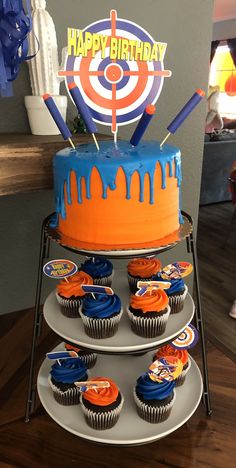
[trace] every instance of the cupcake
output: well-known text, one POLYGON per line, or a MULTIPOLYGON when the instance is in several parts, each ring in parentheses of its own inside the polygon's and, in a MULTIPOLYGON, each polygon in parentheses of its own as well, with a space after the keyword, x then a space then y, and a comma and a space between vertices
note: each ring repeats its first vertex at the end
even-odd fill
POLYGON ((159 423, 165 421, 169 416, 176 397, 175 390, 175 381, 167 381, 159 382, 152 380, 149 373, 143 373, 138 379, 134 391, 134 398, 138 413, 141 418, 148 422, 153 423, 159 423))
POLYGON ((86 294, 81 290, 81 285, 93 285, 93 280, 90 275, 82 271, 81 271, 67 278, 67 281, 63 279, 63 280, 58 283, 56 293, 56 297, 61 307, 62 314, 67 317, 72 318, 76 318, 80 317, 79 312, 79 307, 82 301, 82 297, 86 294))
POLYGON ((88 425, 94 429, 101 430, 109 429, 113 427, 118 420, 123 405, 124 399, 117 386, 110 378, 102 377, 96 377, 90 381, 108 381, 111 386, 104 388, 90 389, 82 393, 80 398, 81 406, 83 412, 88 425))
POLYGON ((158 273, 161 269, 162 266, 160 260, 156 258, 135 258, 128 263, 127 269, 128 275, 128 279, 130 290, 134 295, 137 290, 137 284, 139 280, 148 281, 155 280, 158 273))
POLYGON ((49 383, 53 391, 54 398, 59 404, 66 405, 74 405, 79 403, 80 399, 80 391, 74 384, 74 382, 79 381, 84 381, 88 379, 87 369, 84 363, 78 358, 61 359, 59 364, 58 360, 54 363, 50 372, 49 383))
POLYGON ((183 367, 181 374, 175 379, 176 386, 180 386, 184 383, 186 376, 186 375, 189 370, 191 366, 191 360, 190 362, 188 351, 183 349, 177 349, 173 347, 174 346, 168 344, 164 346, 157 350, 157 351, 153 357, 153 361, 154 361, 163 357, 173 356, 181 360, 183 367))
POLYGON ((70 343, 71 342, 65 342, 65 349, 68 351, 74 351, 76 352, 78 356, 88 369, 92 368, 96 363, 97 359, 97 354, 93 353, 88 350, 84 350, 79 348, 75 345, 70 343))
POLYGON ((165 330, 167 321, 170 314, 170 308, 168 304, 168 297, 164 290, 158 289, 154 289, 142 296, 132 295, 130 300, 130 304, 127 310, 129 318, 131 321, 131 329, 138 335, 147 338, 152 338, 161 335, 165 330))
POLYGON ((117 332, 119 323, 123 312, 120 299, 116 294, 111 295, 101 294, 95 296, 95 298, 91 295, 87 295, 84 300, 80 310, 81 317, 83 322, 85 331, 87 335, 95 339, 99 339, 112 337, 117 332))
POLYGON ((94 257, 96 258, 91 258, 87 260, 82 264, 80 269, 85 272, 93 278, 93 283, 96 285, 111 286, 112 281, 113 267, 112 263, 108 260, 103 258, 94 257))
POLYGON ((171 284, 170 288, 166 289, 166 292, 169 298, 169 303, 171 310, 171 314, 180 312, 183 308, 185 299, 188 291, 188 287, 187 286, 184 282, 182 278, 176 279, 164 280, 160 277, 160 281, 167 281, 171 283, 171 284))

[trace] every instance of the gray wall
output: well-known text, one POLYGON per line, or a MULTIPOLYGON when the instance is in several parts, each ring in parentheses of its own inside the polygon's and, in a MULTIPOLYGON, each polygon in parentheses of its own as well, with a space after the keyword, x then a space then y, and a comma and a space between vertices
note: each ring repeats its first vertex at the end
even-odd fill
MULTIPOLYGON (((66 26, 81 28, 92 22, 108 16, 110 8, 116 8, 119 16, 136 22, 144 28, 157 40, 168 43, 164 68, 173 70, 173 77, 165 80, 163 90, 157 104, 157 115, 146 134, 146 138, 161 139, 166 133, 166 127, 173 117, 191 95, 196 88, 201 87, 207 91, 209 63, 209 51, 212 34, 212 14, 213 0, 164 0, 146 0, 145 4, 139 0, 117 1, 101 0, 97 1, 87 0, 85 3, 79 0, 48 0, 48 10, 53 17, 56 27, 60 50, 66 43, 66 26)), ((1 313, 22 309, 33 305, 35 289, 40 229, 41 220, 53 210, 53 194, 49 191, 0 198, 1 226, 0 238, 1 252, 1 263, 4 267, 0 285, 1 313)), ((181 148, 183 165, 183 208, 191 214, 197 223, 198 211, 206 105, 204 101, 185 122, 175 136, 170 139, 173 144, 181 148)), ((23 67, 21 74, 15 84, 15 99, 0 99, 1 109, 0 132, 28 132, 29 130, 23 103, 23 97, 30 92, 27 70, 23 67)), ((164 262, 188 259, 184 244, 162 257, 164 262)), ((128 126, 119 132, 119 137, 130 138, 133 126, 128 126)), ((70 257, 57 248, 52 253, 52 257, 70 257)), ((45 281, 44 295, 53 287, 52 280, 45 281)), ((75 112, 70 103, 69 116, 75 112)))
MULTIPOLYGON (((229 38, 233 38, 236 37, 236 18, 231 20, 221 21, 213 24, 213 40, 225 40, 229 38)), ((235 17, 236 15, 236 10, 235 12, 235 17)))

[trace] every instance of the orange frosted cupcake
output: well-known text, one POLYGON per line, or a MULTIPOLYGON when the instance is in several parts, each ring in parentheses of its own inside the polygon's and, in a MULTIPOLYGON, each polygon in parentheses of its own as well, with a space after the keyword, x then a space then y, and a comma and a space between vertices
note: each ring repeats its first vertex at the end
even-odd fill
POLYGON ((92 277, 83 271, 80 271, 75 274, 67 278, 67 281, 64 279, 58 283, 56 290, 56 296, 61 308, 62 314, 69 318, 80 318, 79 309, 80 305, 82 301, 82 297, 86 294, 81 290, 81 285, 92 285, 93 281, 92 277))
POLYGON ((154 361, 162 357, 171 356, 173 356, 181 360, 183 367, 182 373, 175 380, 175 382, 176 386, 180 386, 184 383, 186 376, 186 375, 189 370, 191 366, 191 360, 190 362, 188 351, 183 349, 177 349, 172 346, 172 345, 168 344, 158 349, 153 358, 153 362, 154 361))
POLYGON ((90 389, 82 393, 80 398, 81 406, 83 412, 88 425, 94 429, 101 430, 109 429, 115 425, 118 420, 123 405, 124 399, 117 386, 114 381, 109 378, 105 377, 96 377, 90 380, 93 381, 104 381, 109 382, 109 387, 103 388, 90 389))
POLYGON ((158 289, 154 289, 142 296, 131 295, 130 304, 127 310, 129 318, 131 321, 131 329, 138 335, 147 338, 152 338, 161 335, 165 330, 167 321, 170 314, 170 310, 168 297, 164 290, 158 289))
POLYGON ((137 290, 137 284, 139 280, 148 281, 155 280, 158 273, 161 269, 162 265, 159 259, 155 258, 135 258, 130 261, 127 266, 128 279, 130 290, 134 295, 137 290))

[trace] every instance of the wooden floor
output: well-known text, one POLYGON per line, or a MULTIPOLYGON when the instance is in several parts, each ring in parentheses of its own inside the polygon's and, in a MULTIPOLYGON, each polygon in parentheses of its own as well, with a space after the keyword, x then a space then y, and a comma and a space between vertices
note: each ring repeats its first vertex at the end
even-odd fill
POLYGON ((231 318, 228 314, 233 302, 236 298, 236 223, 230 227, 230 222, 234 208, 231 202, 200 207, 198 230, 198 253, 201 291, 203 308, 206 331, 209 339, 229 356, 236 361, 236 319, 231 318), (228 242, 223 250, 222 248, 228 231, 231 232, 228 242))
MULTIPOLYGON (((25 407, 27 376, 29 365, 30 340, 33 316, 32 312, 21 312, 0 317, 0 328, 1 332, 0 343, 0 367, 1 371, 0 388, 0 468, 16 467, 37 468, 68 468, 74 467, 89 468, 93 467, 104 468, 128 468, 132 467, 143 468, 169 467, 176 468, 223 468, 234 468, 236 456, 236 364, 210 344, 208 354, 213 413, 211 418, 205 416, 204 406, 200 404, 199 408, 189 422, 169 436, 153 444, 126 448, 96 445, 76 437, 59 427, 46 413, 37 400, 36 410, 29 424, 25 424, 23 418, 25 407)), ((58 339, 44 324, 44 332, 38 343, 36 358, 38 368, 46 351, 50 350, 54 344, 58 343, 58 339)), ((194 356, 199 360, 197 349, 194 356)))

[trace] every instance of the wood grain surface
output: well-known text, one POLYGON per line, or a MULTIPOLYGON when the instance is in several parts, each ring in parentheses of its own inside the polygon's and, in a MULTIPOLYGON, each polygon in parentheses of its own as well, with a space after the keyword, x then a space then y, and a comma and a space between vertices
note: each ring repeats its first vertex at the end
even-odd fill
MULTIPOLYGON (((54 154, 58 151, 69 146, 68 141, 64 141, 60 135, 56 136, 40 136, 16 134, 10 135, 0 135, 0 195, 8 195, 23 192, 34 191, 46 189, 50 189, 53 187, 52 172, 52 159, 54 154)), ((90 134, 78 135, 72 137, 75 144, 94 143, 90 134)), ((97 140, 111 139, 111 135, 101 135, 97 134, 97 140)))
POLYGON ((232 226, 230 223, 234 208, 231 202, 217 204, 201 207, 199 212, 198 239, 197 243, 199 263, 200 281, 204 318, 207 334, 210 340, 221 349, 236 362, 236 319, 230 317, 228 314, 233 303, 236 297, 236 223, 232 226), (229 232, 231 233, 229 239, 224 249, 222 247, 229 232))
MULTIPOLYGON (((64 430, 49 417, 37 399, 36 410, 29 424, 25 424, 23 420, 25 406, 27 377, 29 366, 29 355, 33 316, 33 310, 6 315, 0 318, 0 327, 2 331, 0 362, 1 373, 0 390, 1 411, 0 426, 0 467, 48 468, 71 468, 72 466, 84 468, 96 467, 101 468, 129 468, 133 467, 144 468, 170 467, 175 468, 234 468, 236 455, 236 394, 235 390, 236 366, 233 362, 213 346, 208 343, 208 353, 210 384, 213 408, 213 414, 211 418, 205 416, 205 407, 201 404, 188 423, 167 437, 157 442, 147 445, 124 448, 92 444, 75 436, 64 430)), ((38 340, 36 356, 36 367, 38 368, 47 351, 57 344, 60 339, 44 324, 42 337, 38 340)), ((198 350, 194 350, 194 357, 201 364, 198 350)))

